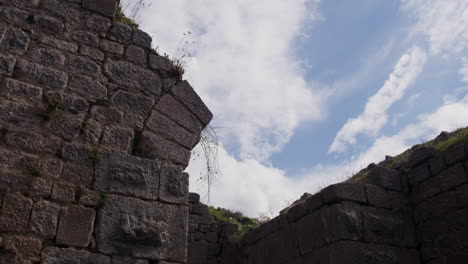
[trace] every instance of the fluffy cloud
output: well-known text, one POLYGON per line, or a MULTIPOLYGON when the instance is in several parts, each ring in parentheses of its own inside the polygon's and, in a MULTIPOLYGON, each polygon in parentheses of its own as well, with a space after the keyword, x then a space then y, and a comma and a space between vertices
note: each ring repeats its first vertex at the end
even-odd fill
POLYGON ((362 114, 356 118, 348 120, 338 133, 329 149, 329 153, 338 152, 343 152, 347 144, 355 144, 356 138, 359 134, 372 135, 376 135, 388 121, 387 114, 388 109, 397 101, 401 99, 405 92, 420 74, 426 61, 426 54, 417 46, 413 46, 400 58, 389 77, 376 94, 369 98, 364 110, 362 114))
MULTIPOLYGON (((261 213, 270 212, 274 215, 293 201, 299 198, 303 192, 313 193, 330 184, 342 181, 349 177, 372 162, 378 162, 384 159, 386 155, 397 155, 421 140, 428 140, 434 137, 443 130, 450 131, 467 125, 466 116, 468 116, 468 95, 456 101, 447 101, 431 113, 427 113, 418 117, 418 121, 405 127, 399 132, 389 136, 379 136, 370 147, 362 152, 353 160, 339 164, 317 165, 300 175, 286 175, 284 171, 261 164, 253 159, 243 160, 238 160, 230 155, 221 147, 219 153, 219 163, 223 165, 218 176, 214 180, 211 190, 211 205, 219 206, 241 211, 251 216, 257 216, 261 213)), ((207 186, 205 181, 198 181, 196 177, 191 177, 191 189, 205 195, 207 186)), ((192 162, 187 170, 195 175, 204 169, 203 160, 198 159, 192 162)), ((206 195, 203 200, 207 202, 206 195)))
MULTIPOLYGON (((318 18, 315 9, 318 0, 285 1, 281 0, 239 1, 219 1, 213 0, 193 1, 173 0, 169 1, 155 0, 145 10, 141 23, 143 29, 153 34, 155 45, 159 46, 159 51, 165 51, 171 55, 178 53, 176 49, 183 46, 178 44, 184 32, 191 31, 189 42, 193 39, 197 42, 187 48, 193 56, 186 64, 186 77, 215 114, 215 119, 212 123, 230 150, 235 149, 241 158, 252 158, 265 161, 272 153, 280 150, 283 145, 287 143, 298 125, 305 120, 315 120, 320 118, 322 96, 311 89, 310 85, 305 81, 292 47, 293 42, 300 34, 302 27, 318 18)), ((127 6, 136 0, 127 0, 127 6)))

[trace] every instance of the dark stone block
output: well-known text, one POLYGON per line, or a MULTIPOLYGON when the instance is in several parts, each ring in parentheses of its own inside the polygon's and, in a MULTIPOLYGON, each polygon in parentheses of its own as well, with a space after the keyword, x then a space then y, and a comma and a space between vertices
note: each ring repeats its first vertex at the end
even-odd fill
POLYGON ((159 199, 165 202, 175 203, 180 204, 188 204, 189 180, 189 175, 183 171, 182 167, 165 164, 162 169, 161 174, 160 188, 159 199))
POLYGON ((68 74, 64 72, 50 68, 34 63, 29 62, 24 60, 20 60, 17 64, 15 72, 15 77, 29 81, 35 84, 45 85, 54 88, 60 89, 64 89, 68 82, 68 74))
POLYGON ((89 251, 80 250, 69 248, 48 247, 42 250, 42 262, 40 263, 47 264, 68 264, 87 263, 111 264, 111 258, 107 256, 88 252, 89 251))
POLYGON ((83 0, 82 5, 86 8, 99 13, 108 17, 114 17, 117 7, 119 1, 115 0, 98 0, 100 1, 92 0, 83 0))
POLYGON ((156 200, 158 196, 160 168, 160 164, 154 161, 126 155, 114 152, 105 152, 101 157, 96 166, 96 179, 94 185, 95 189, 100 191, 128 195, 149 199, 156 200))
POLYGON ((63 111, 58 111, 55 117, 47 123, 47 127, 50 132, 66 140, 71 140, 77 137, 79 133, 83 123, 85 116, 78 114, 70 114, 63 111))
POLYGON ((424 163, 419 166, 415 168, 408 174, 409 182, 412 186, 418 184, 423 181, 427 179, 431 176, 431 171, 430 171, 427 163, 424 163))
POLYGON ((178 145, 159 136, 146 131, 144 131, 140 136, 138 145, 136 146, 135 153, 136 155, 144 158, 153 159, 162 159, 171 161, 184 166, 185 167, 187 166, 190 159, 190 150, 185 149, 178 145))
POLYGON ((62 157, 66 160, 74 161, 75 162, 89 166, 91 166, 97 162, 99 158, 99 153, 98 153, 89 147, 90 146, 80 144, 72 143, 66 143, 62 151, 62 157))
POLYGON ((200 195, 197 193, 189 193, 189 202, 192 203, 199 203, 200 201, 200 195))
POLYGON ((132 39, 132 43, 138 46, 149 49, 150 47, 151 49, 152 38, 145 32, 139 29, 135 29, 133 32, 132 39))
POLYGON ((326 214, 325 219, 328 233, 328 237, 329 241, 348 240, 359 240, 362 236, 363 231, 362 229, 363 223, 362 225, 361 207, 356 204, 348 202, 343 202, 342 204, 338 204, 331 206, 326 209, 326 214))
POLYGON ((35 24, 37 25, 39 29, 48 33, 54 34, 58 34, 62 32, 65 26, 64 25, 61 21, 52 17, 48 16, 35 16, 34 19, 35 24))
POLYGON ((307 214, 308 211, 306 207, 304 202, 301 202, 290 208, 289 209, 287 212, 287 219, 289 223, 294 222, 301 218, 302 217, 307 214))
POLYGON ((170 59, 169 58, 158 55, 149 55, 148 62, 149 60, 149 67, 154 70, 156 71, 165 72, 169 72, 174 70, 174 66, 170 59))
POLYGON ((46 136, 38 133, 28 132, 10 131, 6 136, 6 141, 8 145, 26 150, 27 151, 38 153, 46 153, 55 154, 59 150, 61 141, 57 137, 51 136, 46 136))
POLYGON ((10 33, 9 37, 8 38, 8 50, 12 53, 16 54, 17 55, 22 55, 25 53, 29 46, 30 40, 29 35, 24 31, 20 29, 13 29, 10 33))
POLYGON ((14 67, 16 63, 16 59, 12 56, 8 55, 4 55, 0 54, 0 75, 11 76, 13 73, 14 67))
POLYGON ((59 49, 67 51, 74 53, 78 51, 78 45, 77 45, 73 43, 61 40, 56 39, 51 37, 46 36, 42 36, 40 39, 40 42, 45 45, 59 49))
POLYGON ((87 21, 86 23, 87 27, 91 30, 99 33, 103 33, 107 31, 111 27, 112 23, 112 22, 109 18, 95 14, 91 16, 90 16, 87 21))
POLYGON ((445 170, 446 165, 445 165, 443 157, 440 155, 434 157, 429 160, 429 164, 432 175, 435 175, 442 171, 444 168, 445 170))
POLYGON ((120 43, 112 41, 106 40, 102 40, 100 44, 100 47, 103 51, 116 54, 121 55, 124 53, 124 48, 120 43))
POLYGON ((444 154, 444 158, 445 162, 447 165, 451 165, 455 163, 466 159, 465 149, 464 142, 452 146, 448 149, 446 151, 444 154))
POLYGON ((465 169, 462 163, 458 163, 458 164, 452 166, 440 173, 439 175, 441 182, 441 189, 444 191, 452 190, 468 181, 468 178, 465 173, 465 169))
POLYGON ((107 98, 107 89, 105 86, 89 77, 82 75, 71 75, 70 82, 67 90, 76 94, 84 97, 92 101, 101 100, 107 98))
POLYGON ((114 22, 110 31, 110 39, 125 43, 130 41, 132 36, 132 28, 128 25, 122 23, 116 22, 114 22))
POLYGON ((32 200, 23 196, 18 193, 9 193, 3 198, 2 205, 2 209, 0 215, 0 231, 7 232, 23 232, 27 231, 30 215, 33 204, 32 200))
POLYGON ((91 237, 93 230, 96 213, 93 209, 76 206, 70 206, 61 211, 59 224, 57 232, 57 243, 72 246, 83 247, 87 247, 91 241, 91 237))
POLYGON ((80 165, 67 162, 64 166, 63 169, 62 173, 61 178, 62 179, 69 183, 75 184, 79 186, 89 186, 93 183, 94 173, 92 168, 80 165))
POLYGON ((328 204, 344 201, 354 201, 364 203, 366 202, 366 198, 364 190, 364 185, 355 183, 342 183, 338 184, 332 185, 324 189, 320 192, 321 198, 322 196, 324 202, 328 204))
POLYGON ((308 198, 307 199, 304 204, 308 211, 308 212, 312 212, 317 210, 321 208, 323 205, 323 201, 321 196, 320 193, 317 193, 308 198))
POLYGON ((457 195, 457 204, 459 208, 462 208, 468 206, 468 184, 465 184, 465 185, 458 187, 456 191, 457 195))
POLYGON ((67 183, 55 183, 53 186, 51 196, 52 200, 68 203, 74 202, 75 200, 75 186, 72 185, 67 183))
POLYGON ((74 32, 73 32, 71 36, 71 38, 77 42, 84 44, 85 44, 96 47, 99 45, 99 36, 95 33, 87 31, 78 30, 74 32))
POLYGON ((42 89, 39 87, 22 82, 12 79, 6 78, 3 84, 3 88, 0 88, 0 94, 8 98, 21 101, 34 102, 42 99, 42 89))
MULTIPOLYGON (((42 245, 42 241, 36 237, 13 235, 9 235, 5 237, 4 246, 4 252, 2 252, 2 256, 6 252, 12 252, 18 257, 17 262, 13 260, 13 264, 19 263, 19 259, 33 261, 40 261, 40 253, 42 245)), ((25 261, 20 263, 26 263, 25 261)))
POLYGON ((429 179, 414 187, 411 194, 411 198, 414 203, 417 204, 424 200, 441 192, 440 182, 440 178, 441 177, 438 176, 430 178, 429 179))
POLYGON ((208 215, 208 206, 204 204, 198 203, 196 204, 191 205, 191 209, 192 209, 191 213, 197 215, 208 215))
POLYGON ((72 71, 76 73, 80 73, 95 77, 100 77, 101 73, 101 66, 96 63, 92 60, 86 57, 80 56, 70 55, 67 60, 66 65, 70 71, 72 71))
POLYGON ((28 57, 29 57, 36 61, 40 63, 47 64, 49 64, 53 66, 60 66, 64 65, 65 61, 65 55, 60 51, 50 48, 33 48, 28 51, 28 57))
POLYGON ((370 205, 372 205, 384 208, 392 209, 408 207, 410 204, 409 198, 405 194, 398 192, 388 191, 379 187, 372 185, 366 185, 365 187, 367 196, 367 200, 370 205))
POLYGON ((451 192, 445 192, 438 195, 429 199, 424 201, 417 206, 414 211, 414 218, 417 223, 423 222, 429 218, 434 217, 440 216, 449 211, 457 209, 456 191, 451 192))
POLYGON ((125 54, 125 58, 130 61, 139 64, 146 64, 147 58, 146 51, 143 49, 139 47, 132 45, 130 45, 126 50, 125 54))
POLYGON ((28 191, 29 196, 36 199, 41 198, 46 198, 50 197, 52 190, 52 181, 49 179, 47 179, 39 177, 35 177, 31 179, 30 185, 28 191))
POLYGON ((297 235, 298 247, 301 254, 302 255, 312 252, 322 247, 328 243, 331 239, 327 231, 327 227, 325 213, 326 215, 326 209, 322 209, 306 216, 300 219, 297 223, 297 235))
POLYGON ((106 254, 152 259, 171 259, 171 261, 184 263, 186 261, 187 231, 188 214, 186 206, 165 204, 155 201, 143 201, 138 199, 122 197, 115 195, 109 195, 98 217, 96 233, 97 250, 106 254))
POLYGON ((52 239, 55 237, 59 216, 60 210, 60 206, 56 204, 50 202, 44 201, 40 201, 34 205, 31 216, 31 219, 29 223, 29 227, 34 233, 38 234, 46 239, 52 239))
POLYGON ((137 93, 131 93, 123 91, 118 91, 112 96, 111 100, 112 104, 116 107, 121 108, 135 112, 142 115, 147 115, 151 109, 154 103, 152 99, 137 93))
POLYGON ((210 122, 213 117, 213 115, 204 103, 190 85, 187 81, 183 81, 172 88, 172 91, 176 97, 184 103, 202 122, 206 126, 210 122))
POLYGON ((124 153, 130 153, 134 137, 134 133, 133 129, 117 126, 109 126, 105 128, 102 136, 101 143, 104 147, 118 151, 124 153))
POLYGON ((198 119, 190 112, 186 110, 184 106, 169 95, 167 95, 162 97, 160 101, 156 104, 155 108, 160 112, 171 118, 173 120, 181 125, 188 130, 194 133, 199 134, 202 130, 202 126, 198 119))
POLYGON ((423 146, 418 146, 410 156, 408 160, 406 165, 410 168, 413 168, 421 164, 434 156, 436 152, 434 148, 423 146))
POLYGON ((367 178, 367 183, 375 185, 386 189, 398 191, 403 191, 402 181, 402 177, 400 173, 396 170, 380 166, 375 167, 369 171, 367 178))

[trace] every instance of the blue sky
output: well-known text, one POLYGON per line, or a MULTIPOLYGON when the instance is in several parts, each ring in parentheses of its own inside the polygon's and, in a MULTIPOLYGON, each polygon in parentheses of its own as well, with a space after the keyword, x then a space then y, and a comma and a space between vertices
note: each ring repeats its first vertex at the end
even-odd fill
MULTIPOLYGON (((252 216, 260 214, 274 215, 305 192, 314 192, 329 184, 342 181, 371 162, 378 162, 387 155, 396 155, 412 145, 432 138, 443 130, 449 130, 468 125, 468 4, 465 0, 359 0, 355 1, 333 0, 298 0, 294 1, 272 0, 259 0, 255 1, 177 0, 169 1, 155 0, 139 18, 140 26, 153 36, 153 45, 172 56, 184 32, 191 31, 190 39, 196 43, 185 48, 194 55, 186 62, 186 78, 194 87, 216 116, 212 123, 221 139, 218 149, 219 172, 214 179, 208 200, 206 182, 196 180, 205 173, 204 161, 195 156, 187 170, 191 175, 190 190, 200 192, 206 201, 213 205, 239 210, 252 216)), ((135 0, 124 1, 130 16, 131 6, 135 0)))

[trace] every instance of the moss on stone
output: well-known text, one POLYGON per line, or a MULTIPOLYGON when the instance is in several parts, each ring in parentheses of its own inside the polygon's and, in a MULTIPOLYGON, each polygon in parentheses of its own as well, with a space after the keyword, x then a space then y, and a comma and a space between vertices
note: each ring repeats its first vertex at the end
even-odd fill
POLYGON ((119 5, 117 8, 115 16, 115 21, 128 25, 134 29, 136 29, 140 26, 132 19, 127 17, 124 13, 121 6, 119 5))

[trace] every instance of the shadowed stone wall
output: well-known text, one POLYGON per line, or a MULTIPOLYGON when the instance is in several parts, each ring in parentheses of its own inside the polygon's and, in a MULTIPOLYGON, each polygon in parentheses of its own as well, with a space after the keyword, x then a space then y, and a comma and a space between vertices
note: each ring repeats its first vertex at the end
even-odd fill
POLYGON ((213 116, 188 83, 181 80, 180 75, 168 59, 157 54, 151 48, 151 37, 143 31, 113 21, 117 0, 0 0, 0 263, 42 263, 46 264, 93 263, 115 264, 126 263, 185 263, 187 251, 188 211, 188 174, 183 172, 189 161, 191 148, 198 142, 200 133, 213 116))
MULTIPOLYGON (((196 252, 206 256, 189 255, 188 263, 257 264, 267 263, 272 264, 354 264, 358 263, 375 264, 457 264, 468 263, 468 142, 460 142, 441 153, 432 148, 421 146, 413 147, 411 155, 402 163, 392 165, 390 159, 377 165, 373 163, 361 173, 361 179, 354 183, 349 182, 332 185, 292 207, 285 213, 249 232, 238 242, 226 240, 220 243, 219 255, 214 258, 211 244, 189 241, 189 248, 197 248, 196 252)), ((189 217, 198 219, 192 211, 189 217)))

